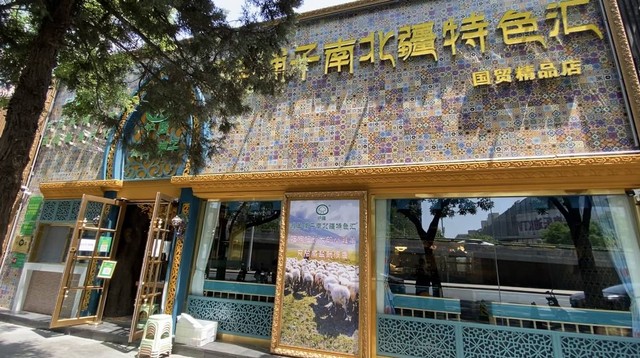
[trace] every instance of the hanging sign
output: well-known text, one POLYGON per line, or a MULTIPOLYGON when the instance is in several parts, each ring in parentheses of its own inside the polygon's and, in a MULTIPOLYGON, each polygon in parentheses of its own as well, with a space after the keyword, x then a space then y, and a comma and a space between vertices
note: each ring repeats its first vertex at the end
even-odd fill
POLYGON ((95 241, 94 239, 82 239, 81 238, 80 243, 78 250, 81 251, 89 252, 93 252, 94 249, 95 241))
POLYGON ((112 261, 104 260, 101 265, 99 272, 97 276, 99 278, 109 279, 112 277, 117 261, 112 261))
POLYGON ((98 252, 103 253, 109 253, 112 239, 111 236, 110 236, 104 235, 106 236, 102 236, 99 238, 98 247, 98 252))

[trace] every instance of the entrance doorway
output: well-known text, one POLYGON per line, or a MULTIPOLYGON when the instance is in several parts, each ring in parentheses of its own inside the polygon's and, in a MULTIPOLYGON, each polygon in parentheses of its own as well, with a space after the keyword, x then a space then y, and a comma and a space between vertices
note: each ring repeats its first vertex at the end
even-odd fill
POLYGON ((134 309, 137 287, 143 262, 146 242, 150 225, 150 218, 153 208, 151 203, 147 204, 128 204, 126 210, 119 243, 116 254, 117 265, 111 280, 103 317, 105 321, 114 323, 126 327, 130 326, 134 309))
POLYGON ((78 218, 71 241, 50 326, 52 328, 69 326, 86 323, 97 323, 108 317, 125 325, 130 324, 129 342, 140 338, 148 316, 158 313, 165 309, 165 293, 168 289, 166 279, 173 234, 170 224, 177 211, 177 199, 158 192, 154 202, 145 204, 127 203, 123 200, 83 195, 78 212, 78 218))

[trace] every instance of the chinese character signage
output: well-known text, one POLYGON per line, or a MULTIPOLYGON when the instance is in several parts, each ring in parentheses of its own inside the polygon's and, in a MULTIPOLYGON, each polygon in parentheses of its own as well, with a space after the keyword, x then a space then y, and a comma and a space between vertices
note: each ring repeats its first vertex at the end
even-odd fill
POLYGON ((614 19, 608 22, 603 9, 616 3, 610 0, 506 0, 487 2, 468 0, 446 0, 384 2, 367 9, 306 20, 302 17, 290 44, 273 60, 274 72, 294 74, 279 97, 251 96, 252 112, 239 120, 225 150, 237 160, 229 162, 224 156, 214 157, 205 170, 212 173, 347 168, 416 165, 460 161, 484 161, 517 158, 588 155, 638 150, 634 126, 628 112, 627 97, 623 89, 612 41, 625 31, 614 19))
POLYGON ((292 355, 305 355, 310 353, 331 356, 359 356, 361 344, 359 335, 360 315, 364 313, 360 301, 362 255, 364 194, 362 192, 292 194, 287 195, 286 236, 286 247, 281 250, 277 302, 280 314, 274 321, 274 333, 277 343, 276 352, 292 355))
MULTIPOLYGON (((392 31, 385 29, 369 32, 367 36, 357 39, 352 38, 348 39, 338 38, 335 42, 326 43, 320 48, 317 42, 298 46, 292 51, 285 49, 271 61, 276 74, 283 74, 287 68, 288 61, 293 67, 302 65, 300 79, 307 80, 308 65, 323 62, 323 71, 325 75, 332 71, 354 73, 354 62, 371 63, 387 61, 395 69, 397 61, 406 61, 413 57, 424 57, 432 61, 438 61, 438 52, 448 48, 453 58, 457 53, 458 46, 476 48, 482 54, 492 50, 487 44, 487 36, 497 34, 505 45, 534 44, 544 51, 549 48, 549 40, 555 40, 554 46, 562 46, 562 41, 571 41, 571 35, 586 32, 601 40, 605 37, 598 25, 581 18, 582 6, 589 4, 591 0, 561 0, 542 7, 544 13, 538 17, 531 11, 506 10, 496 24, 486 17, 484 12, 473 12, 458 21, 452 16, 442 22, 440 32, 435 27, 434 21, 403 25, 392 31), (544 30, 540 28, 539 23, 546 23, 544 30), (436 46, 437 41, 442 45, 441 49, 436 46)), ((536 78, 536 70, 527 64, 516 67, 516 72, 521 73, 518 81, 532 80, 536 78)), ((493 83, 485 71, 474 72, 474 86, 493 83), (481 81, 476 81, 476 77, 482 77, 481 81)), ((496 79, 497 83, 510 81, 496 79)), ((495 70, 502 72, 511 68, 495 70)), ((522 8, 513 2, 513 7, 522 8)), ((571 75, 564 71, 562 76, 571 75)), ((545 71, 540 67, 539 72, 545 71)), ((503 51, 509 51, 508 47, 503 51)))

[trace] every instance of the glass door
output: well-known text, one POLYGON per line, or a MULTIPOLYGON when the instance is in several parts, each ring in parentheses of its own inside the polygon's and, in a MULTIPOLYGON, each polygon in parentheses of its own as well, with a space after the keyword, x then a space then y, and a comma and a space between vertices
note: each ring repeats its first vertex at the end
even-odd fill
POLYGON ((118 235, 125 209, 124 202, 120 200, 87 195, 83 195, 78 212, 78 216, 67 255, 58 295, 50 324, 51 328, 68 326, 89 323, 96 323, 101 321, 109 283, 108 276, 100 275, 99 271, 108 272, 113 270, 113 264, 117 245, 118 235))
POLYGON ((153 209, 145 250, 143 264, 139 280, 129 340, 131 342, 141 337, 146 321, 150 315, 162 313, 164 306, 166 286, 166 279, 172 239, 170 222, 177 212, 176 199, 161 193, 157 193, 153 209))

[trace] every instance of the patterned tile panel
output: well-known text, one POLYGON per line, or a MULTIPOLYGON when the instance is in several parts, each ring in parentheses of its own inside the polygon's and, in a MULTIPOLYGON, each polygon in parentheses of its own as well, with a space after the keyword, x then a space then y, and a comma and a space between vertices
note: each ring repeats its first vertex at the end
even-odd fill
POLYGON ((378 318, 378 354, 398 356, 408 356, 442 358, 447 357, 456 357, 456 336, 455 327, 445 322, 439 324, 422 320, 378 318))
POLYGON ((188 302, 187 313, 198 319, 218 321, 219 326, 219 331, 237 335, 265 338, 271 338, 271 328, 273 316, 273 303, 255 302, 195 296, 188 296, 188 302))
POLYGON ((477 358, 520 358, 525 356, 532 358, 565 357, 597 357, 626 358, 637 357, 640 350, 640 343, 637 338, 569 333, 559 331, 508 327, 484 324, 383 315, 379 315, 377 321, 377 340, 378 354, 393 357, 454 357, 477 358))
POLYGON ((591 357, 614 358, 632 358, 640 356, 640 343, 627 340, 623 341, 602 339, 598 337, 576 337, 570 336, 568 337, 563 337, 561 341, 562 351, 563 357, 591 357))
POLYGON ((42 140, 39 152, 36 161, 30 188, 38 188, 41 182, 60 181, 91 180, 100 179, 104 149, 106 142, 106 131, 93 123, 89 119, 79 122, 75 122, 62 115, 62 107, 73 99, 73 94, 61 88, 56 97, 42 140))
POLYGON ((238 120, 237 130, 229 137, 225 153, 214 158, 204 171, 208 173, 291 170, 407 164, 594 153, 608 153, 638 149, 626 110, 620 83, 602 15, 597 0, 567 8, 567 35, 559 22, 559 36, 550 37, 554 24, 553 11, 545 10, 555 2, 549 0, 501 1, 407 1, 370 11, 315 20, 300 27, 290 48, 287 60, 293 59, 295 47, 317 42, 319 61, 308 65, 307 79, 290 81, 284 94, 276 98, 251 98, 252 113, 238 120), (398 36, 400 27, 433 21, 434 45, 438 60, 432 55, 398 58, 398 36), (458 39, 455 57, 444 43, 443 25, 451 18, 456 25, 459 36, 462 22, 474 14, 483 15, 488 23, 484 54, 477 41, 475 48, 458 39), (509 10, 531 13, 539 30, 526 33, 541 36, 536 41, 506 45, 498 23, 509 10), (321 49, 341 39, 355 40, 353 70, 331 68, 324 74, 327 57, 321 49), (516 70, 531 65, 536 71, 550 64, 559 71, 570 61, 580 61, 581 74, 517 81, 516 70), (393 56, 396 63, 395 69, 389 61, 379 61, 380 32, 394 34, 384 47, 384 54, 393 56), (375 31, 374 63, 357 61, 370 51, 363 39, 375 31), (512 82, 495 84, 495 70, 512 69, 512 82), (471 78, 484 71, 489 71, 492 84, 474 86, 471 78), (575 32, 577 25, 587 25, 587 30, 575 32))

